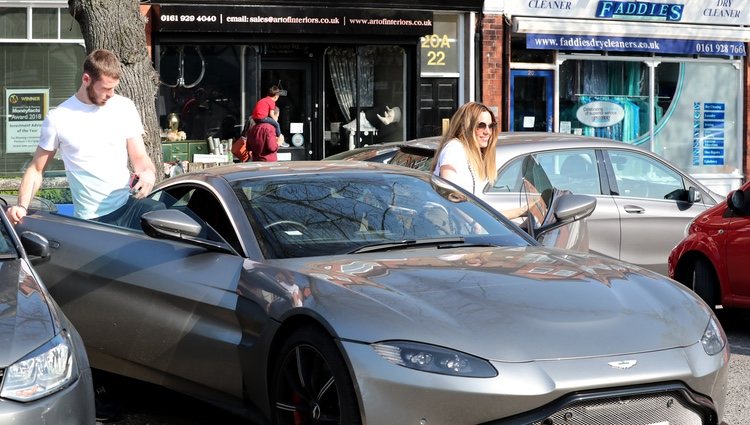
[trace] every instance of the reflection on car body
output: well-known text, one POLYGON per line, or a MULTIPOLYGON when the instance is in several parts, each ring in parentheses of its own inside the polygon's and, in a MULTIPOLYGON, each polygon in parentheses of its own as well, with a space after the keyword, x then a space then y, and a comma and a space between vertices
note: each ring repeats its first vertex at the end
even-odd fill
MULTIPOLYGON (((258 423, 317 423, 322 417, 331 423, 381 425, 424 422, 435 425, 493 423, 522 418, 524 423, 561 423, 573 410, 580 423, 623 423, 620 418, 637 416, 645 423, 720 423, 723 414, 729 354, 725 336, 712 311, 691 292, 664 277, 609 258, 544 247, 484 203, 442 179, 416 170, 374 163, 331 161, 327 162, 243 163, 183 174, 160 183, 151 196, 168 207, 142 216, 143 232, 38 211, 24 218, 23 228, 43 234, 59 247, 39 269, 57 300, 82 334, 95 367, 173 388, 245 414, 258 423), (610 365, 636 361, 638 366, 623 370, 610 365)), ((591 209, 591 204, 574 200, 552 213, 567 219, 591 209)))

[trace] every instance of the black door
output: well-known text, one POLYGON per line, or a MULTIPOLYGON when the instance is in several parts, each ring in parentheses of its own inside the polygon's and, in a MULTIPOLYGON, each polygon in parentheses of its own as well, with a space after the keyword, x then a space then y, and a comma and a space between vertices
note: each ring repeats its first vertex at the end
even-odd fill
POLYGON ((279 147, 278 160, 308 160, 313 159, 313 149, 314 143, 312 139, 314 123, 312 117, 312 66, 309 62, 293 61, 261 61, 261 77, 260 96, 264 96, 267 89, 273 85, 277 85, 281 90, 281 95, 276 103, 280 111, 279 121, 286 146, 279 147))
POLYGON ((458 80, 454 78, 422 78, 420 88, 420 120, 417 130, 417 137, 421 137, 438 136, 442 134, 443 128, 443 120, 449 120, 458 107, 458 80))

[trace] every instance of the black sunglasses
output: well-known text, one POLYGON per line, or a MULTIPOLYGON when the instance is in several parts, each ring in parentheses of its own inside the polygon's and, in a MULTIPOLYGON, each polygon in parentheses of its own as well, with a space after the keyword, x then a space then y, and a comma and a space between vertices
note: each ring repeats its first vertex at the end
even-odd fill
POLYGON ((476 125, 476 129, 483 130, 487 129, 488 128, 491 130, 495 130, 496 126, 497 128, 497 124, 498 123, 494 122, 488 124, 484 122, 480 122, 476 125))

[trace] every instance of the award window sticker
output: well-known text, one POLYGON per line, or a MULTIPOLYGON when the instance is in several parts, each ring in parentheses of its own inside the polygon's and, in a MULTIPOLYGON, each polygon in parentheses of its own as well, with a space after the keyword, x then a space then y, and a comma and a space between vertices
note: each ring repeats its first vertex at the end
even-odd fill
POLYGON ((49 88, 42 89, 6 88, 5 93, 5 109, 7 113, 5 129, 5 145, 7 153, 34 153, 38 144, 42 124, 48 112, 49 88))

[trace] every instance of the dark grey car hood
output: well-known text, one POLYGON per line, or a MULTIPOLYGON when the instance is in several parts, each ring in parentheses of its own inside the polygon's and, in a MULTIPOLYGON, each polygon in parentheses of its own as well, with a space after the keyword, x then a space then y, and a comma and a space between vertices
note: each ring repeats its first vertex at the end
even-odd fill
POLYGON ((297 262, 293 267, 310 278, 310 305, 326 318, 341 338, 370 342, 389 339, 413 340, 454 348, 490 359, 505 361, 526 361, 535 359, 574 358, 642 352, 688 346, 699 341, 711 315, 698 298, 668 278, 625 263, 594 255, 582 255, 536 247, 504 248, 424 249, 322 259, 297 262))
POLYGON ((55 327, 45 295, 28 266, 22 259, 0 261, 0 342, 0 367, 7 367, 51 339, 55 334, 55 327))

